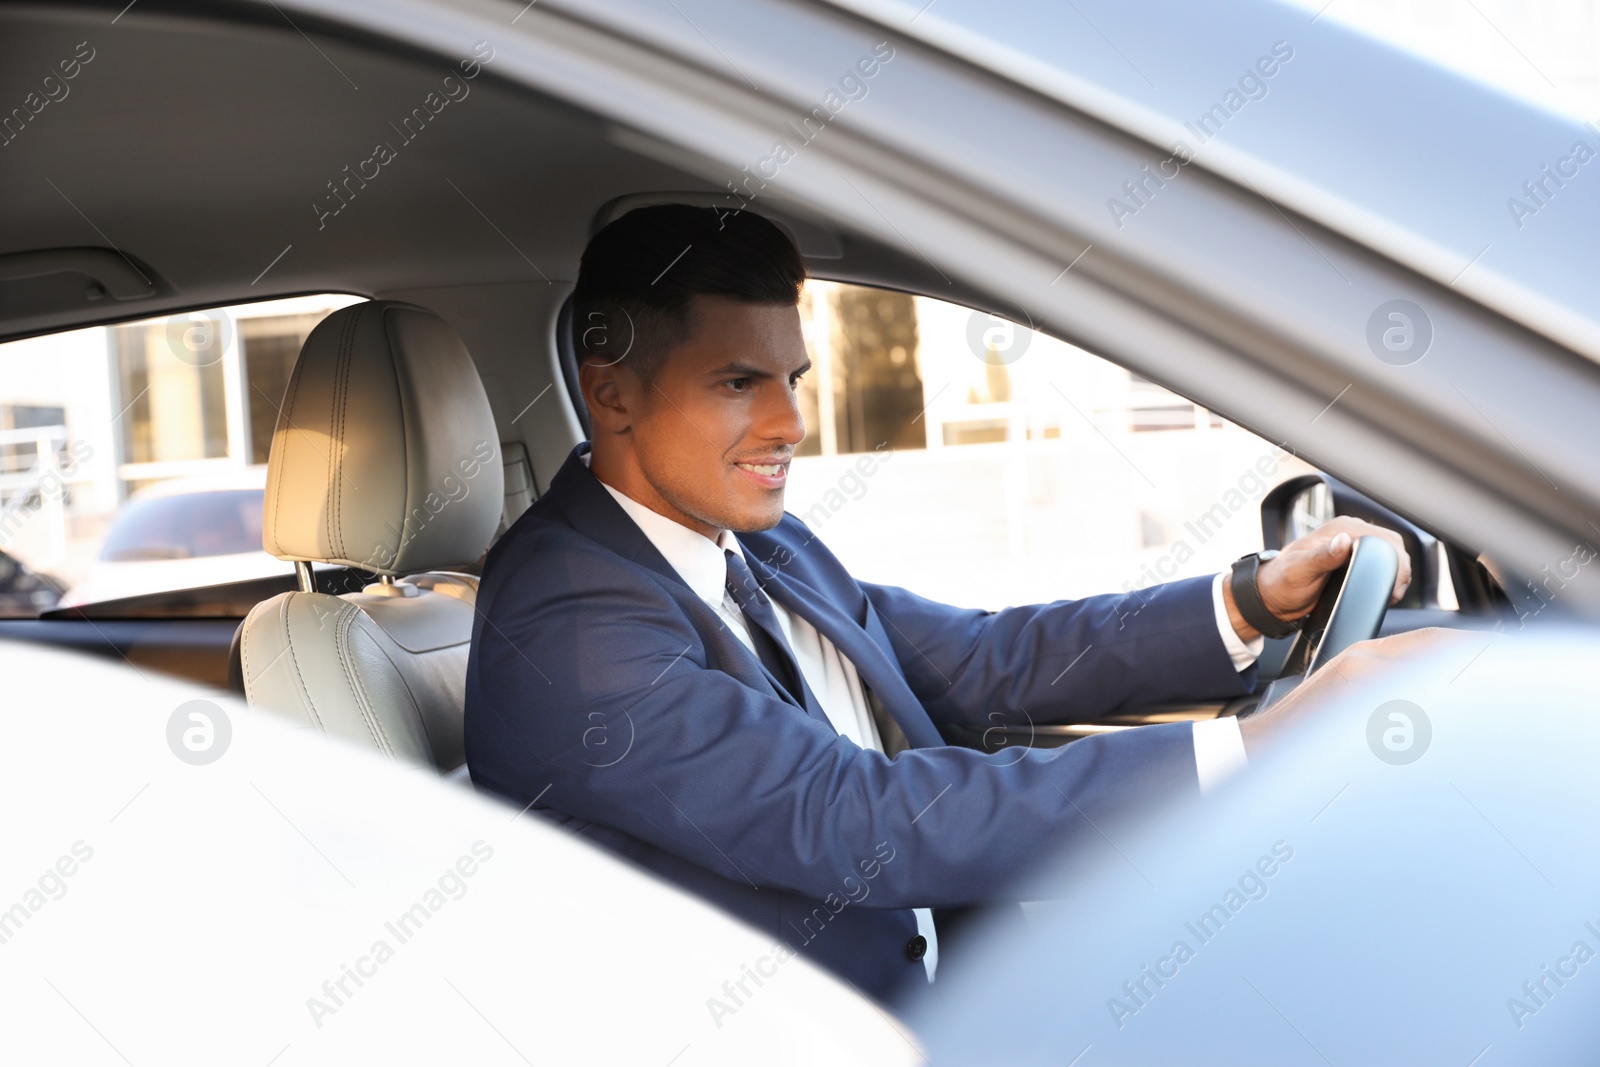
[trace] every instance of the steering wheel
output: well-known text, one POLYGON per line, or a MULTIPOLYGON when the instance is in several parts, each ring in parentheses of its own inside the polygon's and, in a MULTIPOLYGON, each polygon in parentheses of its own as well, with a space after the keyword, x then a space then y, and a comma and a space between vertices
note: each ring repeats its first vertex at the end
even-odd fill
POLYGON ((1277 678, 1269 685, 1252 713, 1259 712, 1291 691, 1305 679, 1351 645, 1377 636, 1385 619, 1398 571, 1399 558, 1393 546, 1381 537, 1370 535, 1358 538, 1346 564, 1331 572, 1315 607, 1305 619, 1277 678))

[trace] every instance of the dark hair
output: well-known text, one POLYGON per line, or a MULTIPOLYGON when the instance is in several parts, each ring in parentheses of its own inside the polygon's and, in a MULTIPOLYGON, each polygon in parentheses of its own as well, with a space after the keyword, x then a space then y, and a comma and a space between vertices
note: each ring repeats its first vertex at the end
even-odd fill
POLYGON ((656 374, 666 353, 689 338, 692 297, 714 295, 757 304, 797 305, 806 274, 803 260, 791 239, 774 222, 753 213, 677 204, 637 207, 595 233, 583 254, 574 296, 574 338, 580 359, 622 361, 646 382, 656 374))

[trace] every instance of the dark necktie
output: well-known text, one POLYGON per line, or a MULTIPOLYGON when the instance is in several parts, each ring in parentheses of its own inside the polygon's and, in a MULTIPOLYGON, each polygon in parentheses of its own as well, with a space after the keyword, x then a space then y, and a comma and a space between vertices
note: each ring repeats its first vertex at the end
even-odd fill
POLYGON ((806 708, 804 684, 798 666, 786 641, 770 602, 741 553, 725 549, 727 568, 727 589, 750 626, 752 640, 759 659, 787 690, 801 708, 806 708))

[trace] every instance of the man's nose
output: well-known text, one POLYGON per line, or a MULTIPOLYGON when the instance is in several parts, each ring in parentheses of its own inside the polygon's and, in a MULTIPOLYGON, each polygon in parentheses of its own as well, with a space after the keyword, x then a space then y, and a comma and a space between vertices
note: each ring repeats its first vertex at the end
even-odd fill
POLYGON ((790 446, 798 444, 805 437, 806 429, 799 408, 797 395, 793 387, 770 391, 770 399, 763 405, 757 429, 763 439, 782 443, 790 446))

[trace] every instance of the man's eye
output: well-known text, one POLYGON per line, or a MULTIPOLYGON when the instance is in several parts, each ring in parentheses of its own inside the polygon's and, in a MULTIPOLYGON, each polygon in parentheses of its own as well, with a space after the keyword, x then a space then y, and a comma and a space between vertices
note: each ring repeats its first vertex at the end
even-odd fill
POLYGON ((791 376, 790 382, 791 388, 796 387, 805 377, 804 371, 791 376))
POLYGON ((731 389, 736 392, 743 392, 749 390, 751 379, 746 377, 728 380, 725 384, 731 389))

